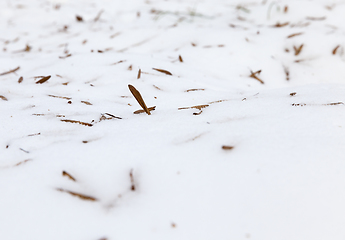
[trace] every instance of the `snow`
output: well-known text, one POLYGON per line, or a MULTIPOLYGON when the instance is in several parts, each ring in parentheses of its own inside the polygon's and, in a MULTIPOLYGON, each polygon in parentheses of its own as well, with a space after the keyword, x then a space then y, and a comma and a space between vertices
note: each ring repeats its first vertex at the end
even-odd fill
POLYGON ((0 75, 0 192, 0 239, 19 240, 63 239, 67 240, 160 239, 254 239, 259 240, 344 239, 345 208, 344 113, 345 94, 344 15, 345 2, 333 0, 294 1, 152 0, 146 1, 72 0, 1 0, 0 5, 0 73, 12 72, 0 75), (132 114, 141 107, 128 89, 128 84, 133 85, 141 94, 148 107, 157 106, 150 114, 132 114), (36 76, 50 76, 43 84, 35 84, 41 79, 36 76), (168 70, 172 75, 156 71, 152 68, 168 70), (274 25, 288 23, 280 28, 274 25), (139 68, 142 75, 137 79, 139 68))

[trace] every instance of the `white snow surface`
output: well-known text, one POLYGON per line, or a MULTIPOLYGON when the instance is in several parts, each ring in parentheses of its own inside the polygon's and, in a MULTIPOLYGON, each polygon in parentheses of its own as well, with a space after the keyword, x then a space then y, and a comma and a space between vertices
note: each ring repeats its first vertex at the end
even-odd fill
POLYGON ((297 1, 227 0, 72 0, 0 0, 0 73, 13 72, 0 75, 0 239, 13 240, 192 240, 227 240, 231 239, 280 240, 338 240, 345 238, 345 93, 345 1, 329 0, 297 1), (157 106, 150 114, 132 114, 141 107, 128 89, 129 83, 139 90, 148 107, 157 106), (51 75, 50 80, 37 85, 38 77, 51 75), (168 70, 172 75, 156 71, 152 68, 168 70), (251 77, 251 70, 263 83, 251 77), (139 68, 142 75, 137 79, 139 68))

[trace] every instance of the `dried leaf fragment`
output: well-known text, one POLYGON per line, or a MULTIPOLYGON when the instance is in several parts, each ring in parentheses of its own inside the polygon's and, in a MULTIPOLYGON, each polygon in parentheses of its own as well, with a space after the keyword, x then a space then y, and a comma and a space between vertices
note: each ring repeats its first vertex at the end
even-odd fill
POLYGON ((94 19, 95 23, 96 22, 100 19, 101 15, 104 11, 105 10, 101 10, 94 19))
POLYGON ((92 127, 93 125, 89 123, 79 121, 75 120, 62 119, 59 121, 73 123, 77 123, 82 125, 92 127))
POLYGON ((193 115, 199 115, 203 112, 202 111, 201 109, 200 112, 196 113, 193 113, 193 115))
POLYGON ((290 38, 301 35, 304 33, 302 32, 298 33, 295 33, 288 36, 286 37, 289 38, 290 38))
POLYGON ((97 201, 97 199, 93 197, 77 193, 67 190, 61 188, 57 188, 56 190, 61 192, 65 192, 70 194, 70 195, 78 197, 83 200, 93 201, 97 201))
POLYGON ((133 172, 133 168, 132 170, 131 168, 130 172, 129 176, 130 174, 131 187, 131 191, 135 191, 136 189, 134 179, 133 172))
POLYGON ((335 55, 337 51, 340 46, 339 44, 338 46, 337 46, 333 49, 332 54, 335 55))
POLYGON ((81 101, 81 103, 83 103, 87 105, 93 105, 93 104, 87 101, 81 101))
POLYGON ((184 92, 198 91, 203 91, 206 89, 189 89, 184 92))
POLYGON ((5 96, 1 95, 0 94, 0 99, 5 100, 3 101, 8 101, 8 100, 5 96))
MULTIPOLYGON (((138 110, 132 113, 134 114, 138 114, 145 113, 145 111, 143 110, 138 110)), ((157 106, 152 106, 154 107, 149 107, 148 110, 150 111, 154 111, 156 107, 157 106)))
POLYGON ((145 103, 145 102, 142 97, 139 91, 133 86, 129 84, 129 86, 128 84, 129 89, 139 104, 148 115, 152 115, 151 114, 145 103))
POLYGON ((65 56, 59 56, 60 59, 64 59, 72 56, 72 54, 68 54, 65 56))
POLYGON ((6 72, 0 73, 0 76, 6 75, 7 74, 14 73, 20 69, 19 65, 17 68, 10 70, 6 72))
POLYGON ((47 81, 51 78, 51 75, 44 77, 40 79, 40 80, 35 83, 37 84, 41 84, 47 81))
POLYGON ((65 176, 69 178, 70 180, 75 181, 76 181, 76 179, 70 175, 70 174, 65 171, 63 171, 62 174, 62 176, 65 176))
POLYGON ((288 12, 288 8, 287 4, 284 8, 284 13, 287 13, 288 12))
POLYGON ((205 108, 209 106, 210 105, 206 104, 204 105, 199 105, 188 107, 184 107, 178 108, 178 110, 189 109, 194 108, 192 109, 197 109, 201 111, 201 109, 205 108))
POLYGON ((293 92, 289 94, 291 95, 289 96, 294 96, 298 93, 295 92, 293 92))
POLYGON ((284 67, 284 71, 286 76, 286 79, 287 81, 291 79, 289 77, 290 73, 288 67, 284 66, 282 67, 284 67))
POLYGON ((60 96, 52 95, 48 95, 50 97, 63 99, 70 100, 73 98, 60 96))
POLYGON ((110 65, 115 65, 121 63, 126 62, 126 60, 121 60, 112 64, 110 65))
POLYGON ((316 21, 322 21, 326 19, 325 15, 324 17, 306 17, 307 20, 316 21))
POLYGON ((114 115, 109 113, 104 113, 107 115, 113 118, 119 119, 123 119, 120 117, 118 117, 114 115))
POLYGON ((159 72, 164 73, 168 75, 172 75, 173 74, 168 71, 163 69, 152 68, 154 69, 152 70, 155 70, 159 72))
POLYGON ((289 23, 290 22, 280 23, 279 22, 274 25, 272 26, 274 27, 278 27, 276 28, 287 26, 289 23))
POLYGON ((25 160, 20 162, 14 165, 14 166, 18 166, 32 160, 33 159, 27 159, 25 160))
POLYGON ((335 103, 329 103, 324 105, 344 105, 344 103, 342 102, 337 102, 335 103))

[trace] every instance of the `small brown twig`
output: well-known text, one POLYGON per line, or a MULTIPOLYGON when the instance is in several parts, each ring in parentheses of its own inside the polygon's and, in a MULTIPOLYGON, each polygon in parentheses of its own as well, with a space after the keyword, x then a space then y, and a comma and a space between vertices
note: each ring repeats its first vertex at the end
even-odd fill
POLYGON ((251 75, 249 77, 253 78, 257 80, 262 84, 264 84, 264 81, 262 80, 258 77, 257 78, 257 73, 259 75, 261 72, 261 70, 259 70, 255 72, 251 71, 251 75))
POLYGON ((62 176, 65 176, 69 178, 70 180, 75 181, 76 181, 76 179, 68 173, 65 171, 63 171, 62 174, 62 176))
POLYGON ((12 73, 14 73, 20 69, 19 65, 17 68, 10 70, 6 72, 0 73, 0 76, 6 75, 12 73))
POLYGON ((288 36, 286 37, 289 38, 290 38, 301 35, 304 33, 302 32, 298 33, 295 33, 288 36))
POLYGON ((132 170, 131 168, 130 172, 129 176, 130 174, 131 187, 131 191, 135 191, 136 189, 134 178, 133 173, 133 168, 132 170))
POLYGON ((338 45, 333 49, 332 54, 335 55, 337 51, 340 46, 341 45, 338 45))
POLYGON ((293 46, 295 52, 295 56, 298 56, 302 50, 302 49, 304 45, 305 44, 301 44, 299 47, 293 46))

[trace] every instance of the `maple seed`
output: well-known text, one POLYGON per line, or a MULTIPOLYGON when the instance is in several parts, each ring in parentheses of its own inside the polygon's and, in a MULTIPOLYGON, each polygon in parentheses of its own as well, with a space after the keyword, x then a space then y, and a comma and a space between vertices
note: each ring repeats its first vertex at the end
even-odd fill
POLYGON ((151 114, 146 105, 139 91, 133 86, 129 84, 129 86, 128 84, 129 89, 139 104, 148 115, 152 115, 151 114))

